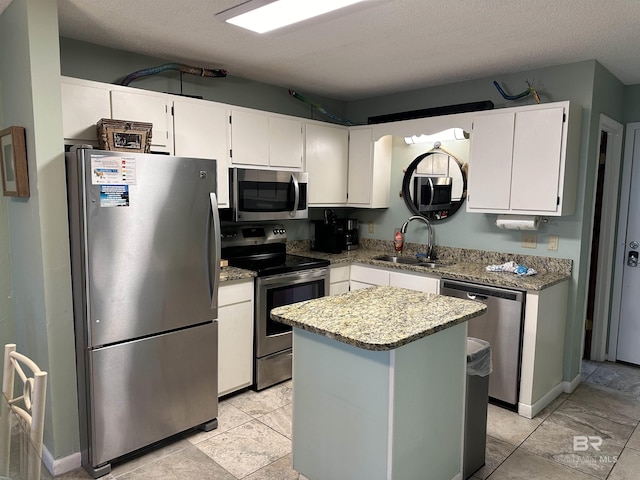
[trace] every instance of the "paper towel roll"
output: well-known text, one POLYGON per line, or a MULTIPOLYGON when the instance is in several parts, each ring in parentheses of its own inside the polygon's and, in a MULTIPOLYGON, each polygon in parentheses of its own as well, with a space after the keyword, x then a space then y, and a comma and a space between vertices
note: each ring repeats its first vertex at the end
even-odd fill
POLYGON ((496 224, 499 228, 513 230, 538 230, 540 220, 540 216, 511 215, 497 215, 496 224))

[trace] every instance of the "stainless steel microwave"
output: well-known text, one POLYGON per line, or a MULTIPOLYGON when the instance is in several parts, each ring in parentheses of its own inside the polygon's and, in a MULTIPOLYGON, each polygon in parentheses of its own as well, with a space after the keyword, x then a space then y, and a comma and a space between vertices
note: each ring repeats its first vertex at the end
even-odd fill
POLYGON ((234 221, 258 221, 269 220, 302 219, 308 218, 308 174, 304 172, 297 172, 233 168, 230 176, 231 180, 231 203, 232 217, 234 221))
POLYGON ((414 181, 414 191, 413 198, 414 204, 420 212, 429 212, 434 211, 447 210, 451 208, 452 194, 452 177, 422 176, 415 176, 414 181))

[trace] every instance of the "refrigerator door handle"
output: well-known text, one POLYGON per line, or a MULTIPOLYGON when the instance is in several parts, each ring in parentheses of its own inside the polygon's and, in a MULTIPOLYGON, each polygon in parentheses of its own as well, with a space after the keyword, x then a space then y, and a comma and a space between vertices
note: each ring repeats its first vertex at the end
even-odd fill
POLYGON ((209 218, 206 238, 207 266, 209 289, 211 297, 211 309, 215 311, 214 319, 217 318, 218 302, 218 289, 220 281, 220 259, 221 255, 220 234, 220 222, 217 198, 215 193, 211 192, 210 197, 211 215, 209 218), (211 230, 213 227, 213 234, 211 237, 211 230), (211 258, 212 250, 213 246, 213 258, 211 258))

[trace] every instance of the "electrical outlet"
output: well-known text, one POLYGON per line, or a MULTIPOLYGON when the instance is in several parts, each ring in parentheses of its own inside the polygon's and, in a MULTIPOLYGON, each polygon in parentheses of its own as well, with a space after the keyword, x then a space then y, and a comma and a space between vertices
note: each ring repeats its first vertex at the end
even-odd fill
POLYGON ((368 232, 372 234, 375 233, 375 224, 373 222, 369 222, 368 232))
POLYGON ((534 249, 537 248, 537 235, 534 233, 527 232, 523 232, 522 235, 521 240, 521 244, 522 248, 530 248, 534 249))
POLYGON ((559 237, 558 235, 548 235, 548 250, 553 251, 558 251, 559 237))

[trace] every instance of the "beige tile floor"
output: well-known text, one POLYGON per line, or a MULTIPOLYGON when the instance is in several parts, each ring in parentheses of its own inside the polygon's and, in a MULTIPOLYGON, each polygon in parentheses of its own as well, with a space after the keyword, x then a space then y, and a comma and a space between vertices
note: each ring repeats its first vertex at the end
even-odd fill
MULTIPOLYGON (((505 480, 530 479, 561 480, 637 480, 640 475, 640 368, 610 363, 587 362, 583 363, 582 383, 571 395, 563 394, 534 419, 527 419, 504 409, 489 404, 488 416, 486 465, 475 474, 473 479, 505 480), (573 451, 574 435, 602 439, 599 450, 573 451)), ((306 480, 292 469, 291 450, 291 424, 292 398, 291 383, 287 382, 261 392, 245 391, 221 401, 219 411, 219 427, 211 432, 191 432, 161 448, 118 465, 103 479, 224 480, 306 480)), ((57 477, 67 480, 84 480, 90 478, 82 469, 57 477)))

